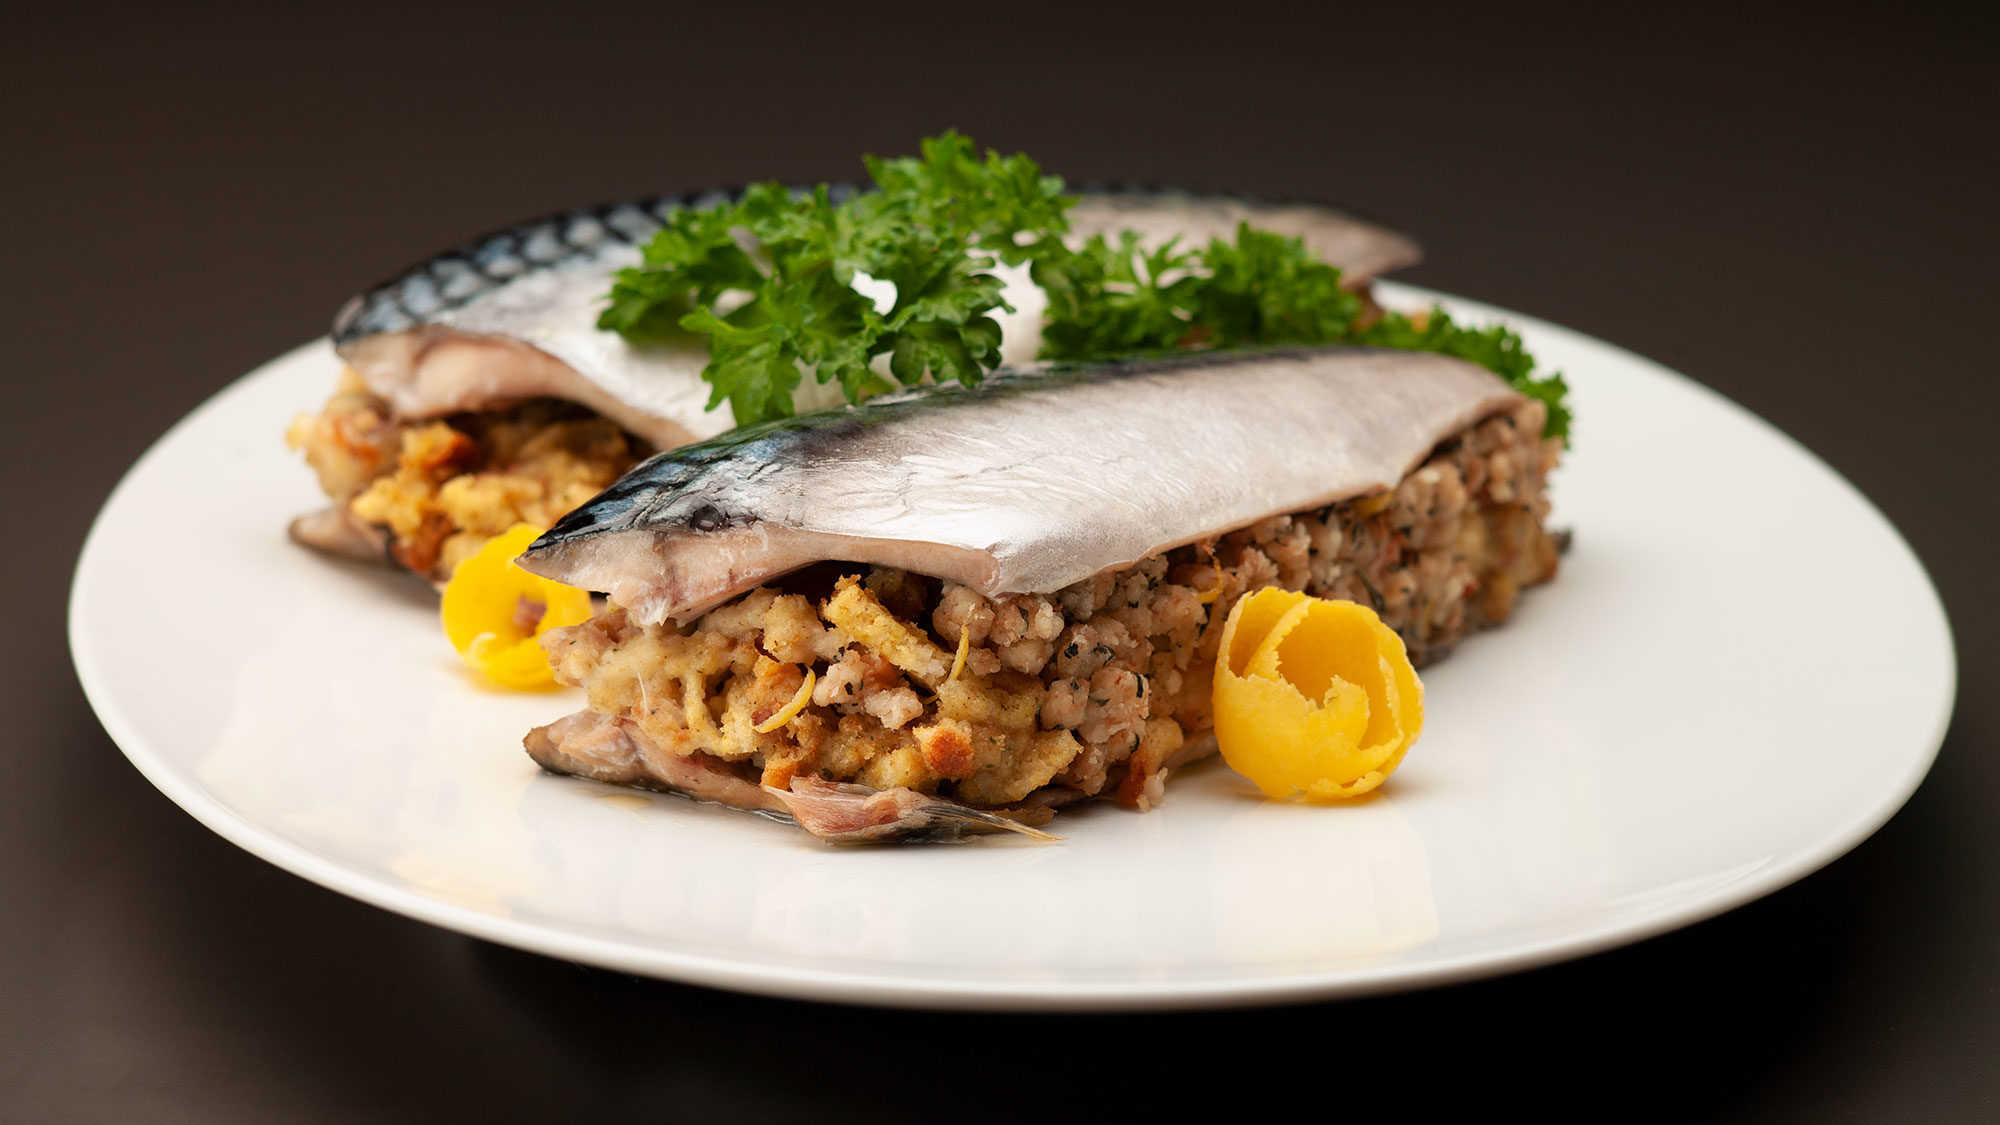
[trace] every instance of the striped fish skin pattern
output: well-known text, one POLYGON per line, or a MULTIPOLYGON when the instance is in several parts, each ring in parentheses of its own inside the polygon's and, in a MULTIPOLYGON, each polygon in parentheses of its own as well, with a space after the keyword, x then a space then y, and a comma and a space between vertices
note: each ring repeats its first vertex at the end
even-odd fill
MULTIPOLYGON (((577 209, 517 225, 473 240, 425 261, 351 298, 336 315, 331 335, 337 349, 370 335, 409 331, 436 322, 481 297, 536 272, 582 269, 605 276, 639 261, 638 251, 674 211, 703 209, 735 199, 741 189, 718 189, 695 193, 672 194, 577 209)), ((831 186, 836 202, 856 191, 852 184, 831 186)))

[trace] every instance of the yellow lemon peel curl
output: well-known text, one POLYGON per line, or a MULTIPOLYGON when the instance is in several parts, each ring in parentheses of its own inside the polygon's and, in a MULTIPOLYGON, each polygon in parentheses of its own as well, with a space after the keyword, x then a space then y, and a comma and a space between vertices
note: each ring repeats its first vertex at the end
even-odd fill
POLYGON ((1400 638, 1366 607, 1351 602, 1326 600, 1268 587, 1238 600, 1225 623, 1212 690, 1217 740, 1226 762, 1272 798, 1329 801, 1357 796, 1378 787, 1397 766, 1423 727, 1422 688, 1400 638))
POLYGON ((589 593, 524 571, 512 562, 543 530, 523 522, 494 538, 457 566, 441 597, 440 615, 447 637, 470 666, 501 686, 522 690, 552 687, 556 679, 538 639, 548 629, 582 623, 592 615, 589 593))

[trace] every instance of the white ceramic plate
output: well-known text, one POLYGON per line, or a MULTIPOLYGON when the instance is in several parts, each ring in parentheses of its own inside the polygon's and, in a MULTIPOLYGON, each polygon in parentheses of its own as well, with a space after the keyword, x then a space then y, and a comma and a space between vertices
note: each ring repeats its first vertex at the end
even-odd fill
MULTIPOLYGON (((1927 576, 1890 524, 1805 449, 1729 402, 1655 364, 1564 329, 1455 299, 1448 307, 1477 321, 1505 315, 1574 387, 1576 447, 1556 479, 1557 522, 1577 532, 1558 581, 1527 596, 1514 621, 1428 671, 1425 737, 1378 799, 1335 808, 1270 804, 1216 763, 1176 778, 1165 809, 1144 816, 1098 807, 1059 818, 1059 846, 992 838, 960 846, 843 848, 732 810, 545 775, 520 750, 524 731, 578 707, 577 693, 505 694, 480 688, 442 639, 431 593, 407 578, 315 557, 285 540, 284 523, 322 498, 279 438, 289 418, 323 401, 338 366, 323 340, 281 357, 233 385, 173 428, 123 479, 90 534, 72 591, 70 634, 80 679, 105 726, 140 770, 168 796, 227 839, 299 875, 367 902, 488 940, 639 974, 796 997, 920 1006, 1055 1009, 1214 1005, 1365 993, 1482 976, 1602 950, 1716 914, 1797 879, 1853 847, 1901 806, 1935 757, 1954 697, 1949 628, 1927 576)), ((1424 292, 1384 285, 1393 304, 1418 304, 1424 292)))

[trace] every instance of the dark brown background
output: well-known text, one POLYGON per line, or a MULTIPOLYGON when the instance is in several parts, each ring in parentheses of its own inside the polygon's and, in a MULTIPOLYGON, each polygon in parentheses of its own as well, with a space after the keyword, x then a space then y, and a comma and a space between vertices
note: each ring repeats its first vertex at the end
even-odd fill
MULTIPOLYGON (((2000 1118, 2000 762, 1995 762, 1993 500, 1996 40, 1989 18, 1918 6, 1785 17, 1676 6, 1650 14, 1589 9, 1505 17, 1381 3, 1290 17, 1224 4, 1097 18, 1078 5, 947 6, 707 4, 446 14, 353 0, 340 5, 177 8, 172 18, 90 7, 12 17, 0 37, 0 318, 6 367, 4 490, 14 530, 0 560, 10 769, 0 793, 0 1111, 5 1120, 571 1120, 618 1110, 692 1117, 1004 1120, 1182 1107, 1246 1107, 1282 1088, 1319 1088, 1327 1112, 1563 1110, 1620 1118, 1800 1121, 2000 1118), (1278 1010, 1123 1018, 1042 1018, 888 1013, 786 1003, 624 978, 486 945, 354 903, 242 854, 181 813, 128 766, 88 711, 63 652, 63 595, 86 524, 123 469, 176 418, 259 361, 319 333, 348 293, 415 258, 496 225, 585 201, 760 178, 852 178, 860 151, 898 152, 947 124, 1079 179, 1149 180, 1331 199, 1421 235, 1431 256, 1410 280, 1538 314, 1661 359, 1756 410, 1818 452, 1882 507, 1932 569, 1962 649, 1959 711, 1933 776, 1886 829, 1818 875, 1722 918, 1638 946, 1510 978, 1397 997, 1278 1010)), ((1754 479, 1714 504, 1765 504, 1754 479)), ((202 551, 201 527, 161 549, 202 551)), ((1756 622, 1719 623, 1754 644, 1756 622)))

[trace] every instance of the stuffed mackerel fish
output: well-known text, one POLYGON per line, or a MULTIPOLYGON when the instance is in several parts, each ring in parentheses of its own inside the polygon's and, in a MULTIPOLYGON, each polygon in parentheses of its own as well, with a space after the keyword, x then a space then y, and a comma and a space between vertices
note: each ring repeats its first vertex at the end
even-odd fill
POLYGON ((1160 192, 1063 193, 1063 181, 948 132, 910 159, 868 160, 869 190, 754 185, 741 193, 618 205, 502 232, 420 266, 348 303, 334 334, 349 369, 328 407, 292 428, 335 506, 293 525, 300 543, 394 564, 446 588, 446 626, 474 664, 515 687, 558 681, 584 688, 586 707, 527 735, 529 756, 554 773, 677 792, 787 820, 828 841, 932 840, 1003 831, 1037 837, 1058 808, 1102 798, 1141 812, 1159 805, 1172 772, 1216 749, 1274 798, 1345 799, 1381 785, 1421 729, 1422 692, 1413 670, 1510 615, 1520 594, 1558 569, 1545 484, 1568 440, 1562 378, 1538 374, 1513 332, 1378 307, 1370 281, 1418 257, 1411 240, 1326 208, 1160 192))

